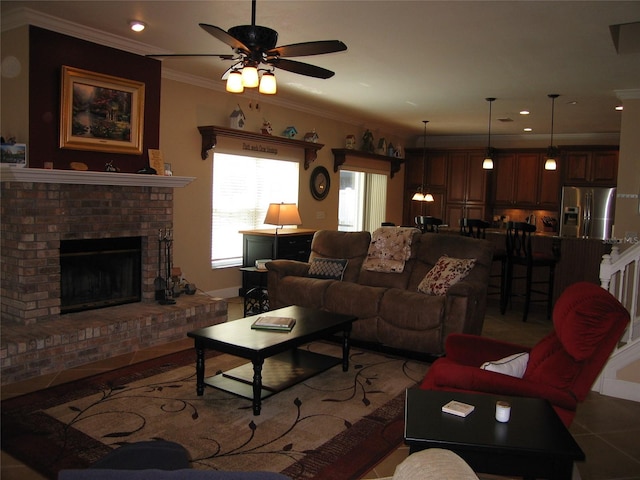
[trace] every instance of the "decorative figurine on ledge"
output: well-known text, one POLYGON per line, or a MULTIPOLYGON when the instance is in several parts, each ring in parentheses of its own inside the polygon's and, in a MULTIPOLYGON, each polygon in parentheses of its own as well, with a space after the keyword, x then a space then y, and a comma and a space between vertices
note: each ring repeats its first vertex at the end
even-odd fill
POLYGON ((375 152, 374 142, 374 138, 372 133, 368 128, 363 135, 362 140, 362 150, 366 152, 373 153, 375 152))
POLYGON ((113 161, 110 161, 105 164, 105 171, 108 172, 114 172, 116 173, 120 171, 117 167, 113 165, 113 161))
POLYGON ((378 146, 376 152, 376 153, 380 155, 386 155, 387 146, 386 141, 384 137, 382 137, 378 142, 378 146))
POLYGON ((316 132, 314 128, 311 132, 307 132, 304 137, 304 141, 315 143, 317 143, 319 139, 319 136, 316 132))
POLYGON ((237 108, 231 113, 230 118, 230 128, 239 129, 241 130, 244 129, 246 122, 246 117, 239 105, 237 105, 237 108))
POLYGON ((294 137, 298 132, 295 126, 289 126, 284 130, 283 135, 285 137, 291 139, 295 138, 294 137))
POLYGON ((266 120, 264 120, 261 129, 261 133, 267 135, 272 135, 272 132, 273 130, 270 122, 266 120))
POLYGON ((355 149, 356 147, 356 139, 355 135, 351 134, 350 134, 346 136, 345 141, 345 148, 348 149, 355 149))

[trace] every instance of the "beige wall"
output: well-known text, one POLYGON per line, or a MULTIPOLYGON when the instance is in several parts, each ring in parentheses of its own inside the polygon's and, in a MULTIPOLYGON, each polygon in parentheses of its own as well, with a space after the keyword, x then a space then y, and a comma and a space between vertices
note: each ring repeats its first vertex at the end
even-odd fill
POLYGON ((28 143, 29 129, 29 114, 28 109, 29 95, 28 91, 29 85, 29 73, 28 52, 29 48, 28 35, 28 27, 24 26, 2 33, 1 44, 1 59, 3 63, 3 70, 0 79, 0 92, 2 92, 0 104, 0 133, 7 138, 13 136, 17 143, 28 143), (10 73, 5 69, 10 65, 10 73), (14 57, 15 61, 9 57, 14 57))
POLYGON ((638 136, 640 121, 640 90, 636 90, 635 95, 621 95, 622 97, 631 96, 636 98, 623 98, 623 106, 620 142, 620 155, 617 188, 618 197, 616 201, 615 222, 614 226, 615 232, 614 236, 618 238, 633 237, 640 238, 640 198, 637 197, 640 193, 640 134, 638 136))
MULTIPOLYGON (((206 125, 229 126, 229 116, 239 103, 247 118, 246 131, 258 132, 264 119, 270 121, 274 129, 274 135, 280 135, 287 126, 294 125, 299 132, 296 139, 315 128, 320 137, 319 142, 325 145, 318 153, 318 157, 308 170, 300 169, 299 208, 304 228, 321 229, 337 229, 339 175, 333 172, 333 156, 331 148, 343 148, 345 135, 353 133, 359 139, 365 128, 270 104, 266 96, 251 94, 235 95, 164 78, 162 84, 160 135, 162 151, 166 162, 172 163, 173 175, 196 177, 195 181, 185 188, 175 190, 174 228, 175 232, 174 265, 181 267, 184 276, 202 290, 222 295, 236 295, 241 278, 237 267, 212 270, 210 266, 211 195, 212 151, 205 162, 200 159, 201 137, 196 127, 206 125), (331 187, 327 198, 320 202, 311 197, 309 182, 312 169, 319 164, 326 167, 331 174, 331 187), (259 101, 260 111, 255 110, 255 101, 259 101)), ((388 182, 387 219, 399 224, 402 220, 403 169, 388 182)), ((406 145, 405 140, 378 132, 375 139, 382 136, 396 145, 406 145)), ((369 167, 389 172, 389 162, 367 162, 369 167)), ((218 148, 227 151, 233 148, 233 141, 220 137, 218 148)), ((294 149, 292 153, 298 157, 303 165, 303 153, 294 149)))

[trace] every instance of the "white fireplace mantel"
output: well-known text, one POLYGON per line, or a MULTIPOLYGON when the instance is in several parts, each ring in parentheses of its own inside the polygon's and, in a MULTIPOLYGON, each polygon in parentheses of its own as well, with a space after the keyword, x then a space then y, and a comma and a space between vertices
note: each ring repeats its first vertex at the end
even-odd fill
POLYGON ((4 165, 0 169, 0 179, 4 181, 46 183, 73 184, 102 185, 135 186, 166 187, 183 187, 194 181, 196 177, 168 176, 126 173, 85 171, 11 167, 4 165))

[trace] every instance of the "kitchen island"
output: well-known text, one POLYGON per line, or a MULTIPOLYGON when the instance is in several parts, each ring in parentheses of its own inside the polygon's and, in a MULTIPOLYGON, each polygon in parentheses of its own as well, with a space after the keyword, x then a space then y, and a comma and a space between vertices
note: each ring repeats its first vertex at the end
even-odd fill
MULTIPOLYGON (((611 253, 611 243, 598 239, 561 237, 554 233, 541 232, 535 234, 532 240, 533 252, 555 253, 558 257, 555 274, 553 301, 555 302, 560 295, 569 285, 581 281, 587 281, 600 285, 599 272, 602 255, 611 253)), ((487 239, 493 243, 498 248, 504 249, 506 241, 506 231, 502 229, 491 229, 486 232, 487 239)), ((514 294, 524 293, 524 280, 515 280, 513 287, 514 294)), ((543 279, 548 277, 548 269, 534 269, 534 281, 538 278, 543 279)), ((492 269, 492 274, 499 274, 500 266, 498 262, 494 262, 492 269)), ((531 308, 543 308, 541 304, 533 303, 531 308)), ((524 300, 514 296, 513 302, 524 300)), ((516 270, 514 275, 519 276, 520 272, 516 270)))

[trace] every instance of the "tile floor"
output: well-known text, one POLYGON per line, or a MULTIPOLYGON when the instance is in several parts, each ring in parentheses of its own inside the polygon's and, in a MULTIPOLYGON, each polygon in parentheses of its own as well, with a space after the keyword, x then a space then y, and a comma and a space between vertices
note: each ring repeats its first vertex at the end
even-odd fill
MULTIPOLYGON (((640 403, 603 396, 592 392, 581 406, 570 430, 587 455, 587 461, 578 465, 579 476, 573 476, 582 480, 640 480, 640 403)), ((190 338, 164 346, 140 351, 66 371, 2 387, 1 398, 5 399, 69 381, 192 347, 190 338)), ((527 345, 533 345, 550 330, 551 324, 542 315, 532 312, 527 323, 522 323, 517 308, 503 316, 499 314, 497 304, 489 304, 483 332, 485 336, 527 345)), ((40 480, 44 478, 2 451, 0 477, 4 480, 40 480)), ((408 448, 402 446, 393 452, 369 472, 361 478, 369 480, 392 476, 396 465, 408 456, 408 448)), ((229 319, 242 317, 242 304, 240 298, 229 299, 229 319)), ((482 476, 482 480, 489 480, 492 476, 482 476)))

